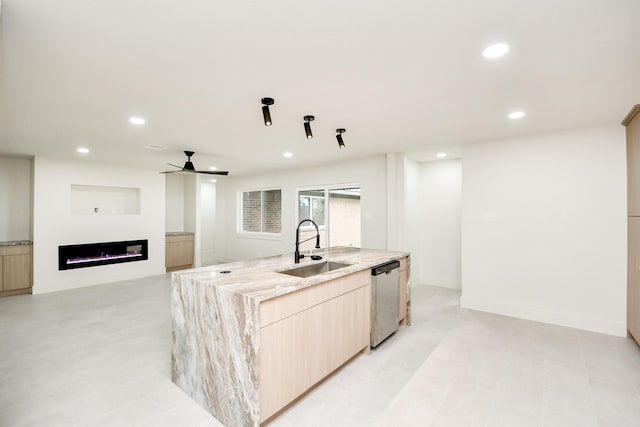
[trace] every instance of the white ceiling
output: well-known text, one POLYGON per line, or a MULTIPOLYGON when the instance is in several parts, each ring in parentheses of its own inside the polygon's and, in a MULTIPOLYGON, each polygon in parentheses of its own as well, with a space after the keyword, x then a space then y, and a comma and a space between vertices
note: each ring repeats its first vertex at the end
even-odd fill
POLYGON ((408 152, 418 159, 429 160, 439 151, 461 144, 594 125, 619 123, 632 105, 640 102, 640 0, 408 0, 398 1, 366 0, 335 1, 269 0, 231 1, 207 0, 3 0, 0 24, 0 153, 78 158, 77 146, 90 147, 87 159, 166 170, 165 162, 182 164, 184 148, 198 152, 192 161, 201 169, 214 165, 238 175, 333 162, 389 152, 408 152), (511 45, 509 55, 491 62, 481 56, 483 48, 499 40, 511 45), (272 127, 263 126, 260 97, 275 97, 272 127), (314 114, 313 140, 305 140, 302 117, 314 114), (346 150, 339 150, 334 133, 337 127, 345 127, 346 150), (135 127, 126 120, 133 114, 147 118, 145 127, 135 127), (526 110, 526 118, 513 122, 505 116, 514 110, 526 110), (160 153, 143 148, 149 143, 169 147, 160 153), (290 160, 281 155, 287 150, 295 154, 290 160))

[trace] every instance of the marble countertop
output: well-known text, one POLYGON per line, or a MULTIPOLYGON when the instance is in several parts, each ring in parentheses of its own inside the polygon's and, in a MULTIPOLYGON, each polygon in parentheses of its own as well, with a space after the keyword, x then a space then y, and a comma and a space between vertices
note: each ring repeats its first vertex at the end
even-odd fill
POLYGON ((166 232, 165 235, 167 236, 171 236, 188 235, 194 235, 194 233, 192 232, 176 231, 178 232, 166 232))
POLYGON ((29 245, 33 244, 33 242, 28 240, 16 240, 14 241, 0 241, 0 246, 12 246, 25 245, 29 245))
POLYGON ((263 301, 350 274, 368 269, 382 263, 403 258, 410 254, 405 252, 391 251, 345 247, 334 247, 334 248, 314 250, 313 254, 322 256, 323 260, 313 261, 307 256, 301 260, 299 264, 295 264, 293 253, 192 269, 179 271, 172 273, 186 279, 190 279, 201 285, 222 288, 226 291, 241 294, 259 301, 263 301), (350 266, 306 278, 302 278, 280 273, 281 271, 314 263, 321 263, 326 261, 346 263, 350 266))

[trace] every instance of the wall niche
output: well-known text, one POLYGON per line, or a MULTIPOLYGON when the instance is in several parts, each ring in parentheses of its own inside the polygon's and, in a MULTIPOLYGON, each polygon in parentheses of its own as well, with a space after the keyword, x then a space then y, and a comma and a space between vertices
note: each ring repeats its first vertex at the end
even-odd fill
POLYGON ((103 186, 82 185, 71 184, 70 210, 72 215, 140 215, 140 188, 134 188, 103 186))

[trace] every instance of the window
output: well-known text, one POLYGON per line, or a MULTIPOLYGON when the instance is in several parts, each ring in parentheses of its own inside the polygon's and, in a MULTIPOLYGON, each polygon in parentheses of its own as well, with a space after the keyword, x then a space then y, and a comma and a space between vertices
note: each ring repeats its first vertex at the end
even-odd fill
POLYGON ((282 214, 281 201, 281 189, 269 190, 247 191, 242 193, 242 217, 241 222, 242 226, 241 231, 246 232, 273 233, 281 233, 281 218, 282 214))
POLYGON ((299 220, 307 219, 311 219, 316 222, 317 226, 325 225, 325 194, 323 190, 313 190, 311 191, 301 191, 299 194, 299 220))

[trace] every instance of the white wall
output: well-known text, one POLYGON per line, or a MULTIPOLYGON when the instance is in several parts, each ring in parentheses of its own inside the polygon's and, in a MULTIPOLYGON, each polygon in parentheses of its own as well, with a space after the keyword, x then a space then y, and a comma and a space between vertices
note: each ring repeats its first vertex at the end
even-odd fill
POLYGON ((205 180, 201 183, 200 200, 201 198, 200 209, 200 223, 201 261, 202 265, 211 265, 216 263, 215 243, 216 241, 215 229, 216 219, 216 184, 205 180))
POLYGON ((34 169, 34 294, 124 280, 164 273, 165 199, 164 178, 155 171, 143 171, 136 168, 103 165, 82 161, 70 162, 36 156, 34 169), (99 266, 72 270, 58 271, 58 245, 64 245, 139 239, 148 239, 149 260, 143 261, 99 266), (70 189, 72 184, 140 188, 141 200, 141 213, 137 215, 72 215, 70 207, 70 189))
POLYGON ((33 159, 22 157, 0 156, 0 241, 23 240, 32 240, 32 203, 33 185, 32 181, 33 171, 33 159))
POLYGON ((414 262, 420 265, 419 280, 421 284, 425 284, 459 289, 461 285, 461 199, 462 195, 461 178, 461 160, 450 160, 421 163, 418 180, 419 184, 419 233, 420 245, 419 256, 414 262))
POLYGON ((404 157, 402 166, 403 174, 403 181, 402 181, 404 197, 403 207, 398 214, 401 219, 402 227, 402 235, 398 246, 411 253, 411 269, 410 282, 411 286, 424 283, 422 281, 421 249, 420 246, 423 233, 423 225, 422 198, 423 200, 422 184, 420 178, 420 164, 417 162, 404 157))
POLYGON ((387 245, 387 221, 386 156, 377 156, 347 163, 338 163, 322 167, 300 169, 247 177, 218 179, 217 185, 216 214, 217 227, 216 259, 224 261, 254 258, 284 253, 293 253, 295 249, 295 234, 297 214, 297 189, 301 187, 347 184, 361 184, 362 246, 369 248, 385 249, 387 245), (238 191, 254 190, 264 188, 281 188, 283 205, 282 232, 281 236, 274 238, 249 238, 238 234, 236 220, 238 206, 237 201, 238 191))
POLYGON ((185 231, 185 221, 184 217, 185 211, 185 186, 184 175, 178 174, 165 174, 166 196, 166 232, 180 232, 185 231))
POLYGON ((555 133, 526 138, 475 144, 465 147, 463 157, 462 204, 462 306, 502 314, 624 336, 626 331, 626 171, 624 129, 618 125, 555 133))

